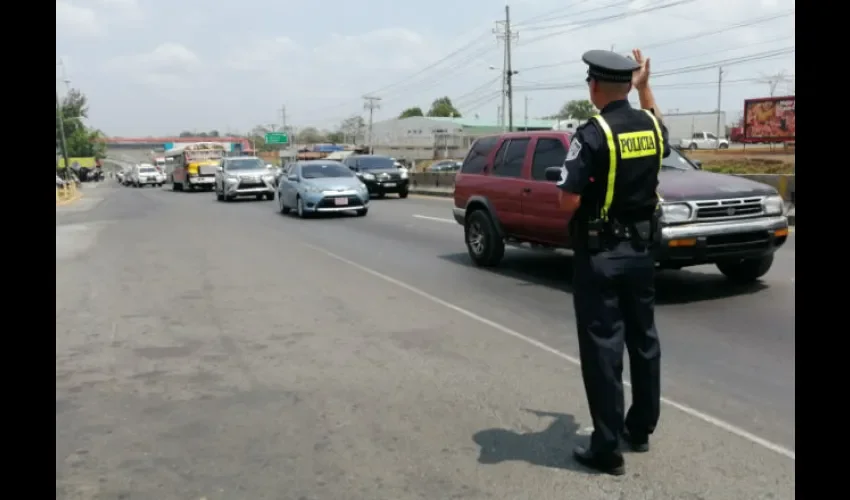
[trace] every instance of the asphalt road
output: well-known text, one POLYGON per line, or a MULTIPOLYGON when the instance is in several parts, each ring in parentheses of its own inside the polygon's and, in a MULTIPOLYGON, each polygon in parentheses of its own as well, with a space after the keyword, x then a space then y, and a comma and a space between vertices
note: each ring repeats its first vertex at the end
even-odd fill
POLYGON ((81 202, 57 210, 57 430, 57 498, 188 499, 579 499, 794 499, 794 402, 795 398, 794 261, 795 233, 778 255, 773 269, 759 286, 731 287, 711 266, 659 275, 657 317, 662 339, 665 404, 651 454, 627 456, 628 475, 619 479, 592 475, 569 460, 571 446, 585 442, 590 423, 578 366, 568 256, 509 251, 497 272, 472 268, 466 256, 460 227, 450 220, 449 201, 420 198, 375 200, 367 218, 327 217, 307 221, 275 213, 274 202, 216 202, 212 194, 124 188, 109 184, 89 189, 81 202))

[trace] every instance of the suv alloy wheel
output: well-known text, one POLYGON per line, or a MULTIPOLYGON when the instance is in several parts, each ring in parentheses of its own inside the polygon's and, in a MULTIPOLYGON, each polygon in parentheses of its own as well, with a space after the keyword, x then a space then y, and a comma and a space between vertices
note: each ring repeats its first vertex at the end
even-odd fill
POLYGON ((484 210, 474 210, 467 218, 465 226, 465 239, 469 255, 477 266, 484 267, 492 267, 498 265, 504 254, 505 247, 504 242, 499 235, 493 222, 489 215, 484 210))

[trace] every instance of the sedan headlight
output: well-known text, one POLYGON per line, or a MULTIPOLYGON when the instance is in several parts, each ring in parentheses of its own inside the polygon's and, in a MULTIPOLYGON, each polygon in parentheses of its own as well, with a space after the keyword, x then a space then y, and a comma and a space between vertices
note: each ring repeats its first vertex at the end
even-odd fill
POLYGON ((763 202, 764 211, 766 215, 782 215, 784 212, 784 202, 782 198, 777 195, 772 195, 774 196, 769 196, 764 199, 763 202))
POLYGON ((692 209, 688 204, 680 203, 673 203, 671 204, 662 204, 662 221, 666 223, 678 223, 690 221, 692 214, 692 209))

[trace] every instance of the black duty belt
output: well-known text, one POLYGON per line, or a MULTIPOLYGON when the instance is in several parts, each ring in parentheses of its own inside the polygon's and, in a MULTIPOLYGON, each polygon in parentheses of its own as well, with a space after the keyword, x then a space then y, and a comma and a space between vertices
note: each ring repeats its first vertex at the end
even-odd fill
POLYGON ((653 224, 651 220, 639 221, 629 223, 625 223, 615 220, 610 220, 603 224, 605 225, 604 234, 609 238, 621 241, 633 241, 648 242, 652 241, 653 231, 653 224))

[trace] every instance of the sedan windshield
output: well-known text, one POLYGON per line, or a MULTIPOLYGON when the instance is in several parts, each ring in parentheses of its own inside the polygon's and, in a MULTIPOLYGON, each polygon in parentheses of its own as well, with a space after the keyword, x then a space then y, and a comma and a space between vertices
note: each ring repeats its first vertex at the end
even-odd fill
POLYGON ((249 170, 264 169, 265 165, 261 159, 257 158, 251 158, 249 159, 235 159, 227 161, 227 170, 249 170))
POLYGON ((386 157, 359 157, 357 160, 357 165, 360 170, 390 169, 395 168, 395 162, 392 158, 386 157))
POLYGON ((349 169, 340 164, 310 164, 301 166, 301 176, 306 179, 323 178, 344 178, 353 177, 353 175, 349 169))
POLYGON ((671 148, 670 155, 662 160, 662 166, 664 169, 687 170, 696 170, 696 167, 675 148, 671 148))

